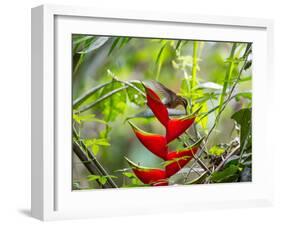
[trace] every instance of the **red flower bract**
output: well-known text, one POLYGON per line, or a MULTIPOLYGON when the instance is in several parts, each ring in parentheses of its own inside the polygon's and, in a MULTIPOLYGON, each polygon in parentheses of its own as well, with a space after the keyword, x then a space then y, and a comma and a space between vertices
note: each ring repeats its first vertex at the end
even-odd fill
POLYGON ((197 152, 198 148, 198 146, 194 147, 182 150, 169 152, 167 155, 166 160, 172 160, 174 159, 183 157, 188 156, 192 156, 197 152))
POLYGON ((165 168, 166 173, 167 177, 170 177, 179 171, 190 161, 192 157, 190 156, 186 156, 182 157, 178 159, 174 159, 172 163, 168 164, 165 168))
POLYGON ((202 139, 197 142, 197 143, 190 147, 186 149, 177 151, 169 152, 167 155, 167 159, 168 163, 165 168, 167 178, 173 175, 183 168, 192 158, 196 153, 197 152, 199 147, 202 140, 202 139))
POLYGON ((146 148, 157 156, 163 159, 165 159, 168 151, 166 144, 166 140, 165 137, 157 134, 148 133, 136 127, 133 123, 129 121, 129 123, 132 127, 135 134, 139 140, 146 148))
POLYGON ((191 126, 195 119, 195 116, 193 115, 191 116, 187 116, 180 118, 170 119, 167 126, 166 133, 166 139, 167 143, 168 143, 177 138, 183 133, 191 126))
POLYGON ((168 185, 168 178, 175 174, 180 170, 191 160, 193 156, 197 151, 201 142, 204 139, 200 139, 200 140, 190 147, 183 150, 177 151, 168 152, 168 148, 167 144, 177 138, 185 132, 192 124, 195 120, 197 114, 200 109, 198 109, 191 115, 178 118, 169 118, 168 111, 165 105, 161 101, 158 95, 151 89, 147 87, 143 84, 146 92, 147 104, 154 114, 157 119, 165 126, 166 130, 166 136, 164 136, 157 134, 148 133, 136 127, 133 123, 129 121, 129 123, 132 127, 135 134, 139 140, 146 148, 157 156, 165 160, 166 164, 165 169, 141 167, 136 164, 130 160, 126 158, 134 173, 143 183, 155 186, 159 186, 168 185))
POLYGON ((143 167, 139 166, 127 158, 125 158, 131 167, 136 176, 145 184, 148 184, 156 186, 160 186, 167 185, 168 183, 166 180, 166 173, 164 170, 156 168, 151 168, 143 167))
POLYGON ((168 111, 166 107, 161 101, 161 100, 157 94, 151 89, 147 87, 144 85, 146 93, 147 100, 147 104, 154 114, 157 119, 167 128, 169 120, 168 111))

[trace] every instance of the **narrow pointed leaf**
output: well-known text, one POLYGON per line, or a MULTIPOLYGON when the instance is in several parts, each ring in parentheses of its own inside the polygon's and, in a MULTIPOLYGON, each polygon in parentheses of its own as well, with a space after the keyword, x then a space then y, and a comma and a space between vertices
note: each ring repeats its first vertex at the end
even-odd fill
POLYGON ((88 48, 84 50, 79 52, 81 54, 83 54, 88 53, 97 49, 104 45, 109 39, 108 37, 100 37, 95 40, 94 41, 88 48))

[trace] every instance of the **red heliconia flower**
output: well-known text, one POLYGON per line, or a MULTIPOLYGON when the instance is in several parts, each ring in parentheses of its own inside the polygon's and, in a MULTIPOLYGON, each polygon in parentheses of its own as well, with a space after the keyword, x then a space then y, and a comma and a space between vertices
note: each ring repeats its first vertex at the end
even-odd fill
POLYGON ((166 173, 167 177, 169 177, 173 175, 183 168, 192 158, 196 153, 197 152, 200 145, 203 140, 203 138, 201 138, 201 139, 191 146, 185 149, 177 151, 169 152, 167 155, 167 163, 168 163, 165 168, 166 173))
POLYGON ((154 114, 157 119, 165 126, 166 130, 166 136, 167 144, 178 137, 188 129, 192 124, 195 121, 196 115, 200 109, 199 109, 191 115, 178 118, 169 118, 167 107, 163 104, 159 96, 151 89, 143 84, 144 88, 145 88, 147 100, 147 104, 154 114))
POLYGON ((192 156, 187 155, 185 156, 171 160, 171 164, 170 162, 165 168, 165 170, 167 177, 171 177, 172 176, 182 169, 192 158, 192 156))
POLYGON ((158 134, 154 134, 146 132, 142 130, 135 126, 132 122, 128 121, 131 126, 132 127, 135 134, 141 143, 150 151, 157 156, 165 160, 167 155, 168 151, 166 140, 166 138, 165 137, 158 134))
POLYGON ((192 116, 186 116, 179 118, 174 118, 169 120, 166 130, 166 139, 167 143, 168 143, 177 138, 189 128, 195 120, 196 116, 194 115, 190 115, 192 116))
POLYGON ((132 123, 128 121, 132 127, 135 134, 139 140, 146 148, 157 156, 165 160, 165 169, 141 167, 136 164, 130 160, 126 158, 134 173, 143 183, 155 186, 159 186, 168 185, 168 178, 175 174, 180 170, 191 160, 193 156, 197 151, 203 138, 191 146, 183 150, 168 152, 168 143, 177 138, 185 132, 192 124, 194 122, 198 112, 199 112, 200 108, 198 109, 191 115, 178 118, 170 118, 166 107, 161 101, 158 95, 151 89, 147 87, 143 84, 145 88, 148 107, 151 109, 157 119, 165 126, 166 130, 166 136, 159 135, 146 132, 138 128, 132 123))
POLYGON ((168 153, 166 159, 167 160, 171 160, 177 158, 183 157, 187 155, 191 156, 195 154, 200 146, 202 142, 204 139, 204 137, 203 137, 201 138, 197 141, 197 142, 186 148, 182 150, 173 151, 168 153))
POLYGON ((138 165, 127 158, 125 157, 128 163, 131 167, 135 175, 145 184, 149 184, 155 186, 163 186, 168 185, 168 183, 165 170, 156 168, 152 168, 144 167, 138 165))
POLYGON ((191 114, 192 115, 185 116, 178 118, 174 118, 170 119, 166 128, 166 138, 167 144, 173 140, 177 138, 181 135, 192 125, 195 120, 197 115, 201 108, 198 108, 198 109, 191 114))
POLYGON ((144 88, 145 88, 147 100, 147 104, 154 114, 157 119, 166 127, 168 126, 169 118, 168 111, 166 107, 162 102, 159 96, 151 89, 147 87, 143 84, 144 88))

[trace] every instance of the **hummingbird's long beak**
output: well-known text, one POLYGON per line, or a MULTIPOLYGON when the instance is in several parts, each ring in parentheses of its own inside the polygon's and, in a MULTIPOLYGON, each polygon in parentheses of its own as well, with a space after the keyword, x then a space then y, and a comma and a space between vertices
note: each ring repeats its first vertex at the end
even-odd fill
POLYGON ((186 116, 188 114, 187 109, 188 104, 186 103, 184 103, 184 105, 186 116))

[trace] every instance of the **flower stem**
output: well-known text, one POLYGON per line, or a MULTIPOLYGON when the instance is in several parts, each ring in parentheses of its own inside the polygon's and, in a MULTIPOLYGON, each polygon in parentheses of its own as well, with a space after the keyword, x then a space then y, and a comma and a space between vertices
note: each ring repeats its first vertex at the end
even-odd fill
POLYGON ((233 44, 229 58, 229 62, 230 61, 228 66, 224 80, 223 88, 222 93, 220 97, 218 113, 221 109, 223 104, 226 93, 226 91, 228 87, 230 79, 232 76, 233 70, 235 65, 234 58, 235 51, 237 47, 237 43, 233 43, 233 44))
POLYGON ((193 58, 192 73, 191 89, 192 92, 195 86, 196 86, 196 81, 197 83, 196 79, 197 69, 198 65, 197 67, 197 62, 198 46, 198 41, 194 41, 193 44, 193 58))

